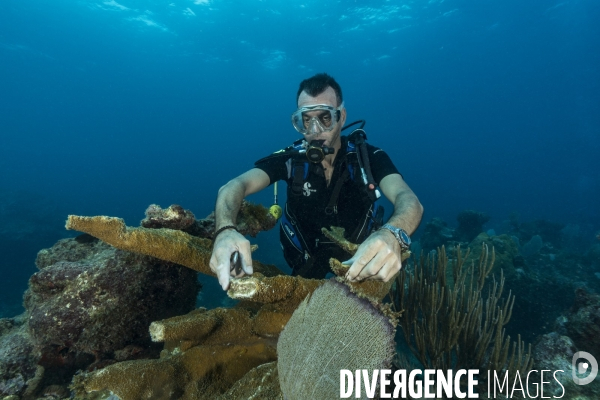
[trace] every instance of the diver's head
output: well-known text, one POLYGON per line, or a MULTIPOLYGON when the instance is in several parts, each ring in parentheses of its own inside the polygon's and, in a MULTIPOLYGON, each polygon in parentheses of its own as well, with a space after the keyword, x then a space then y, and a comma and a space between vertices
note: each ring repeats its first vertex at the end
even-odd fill
POLYGON ((325 73, 319 73, 310 78, 304 80, 300 83, 297 95, 297 103, 300 103, 300 97, 303 92, 310 96, 315 97, 323 93, 329 88, 333 89, 335 93, 336 99, 335 107, 339 107, 343 102, 342 91, 340 85, 336 82, 334 78, 325 73))
POLYGON ((326 74, 319 74, 306 80, 301 83, 297 98, 298 109, 292 115, 292 121, 293 125, 297 131, 304 135, 306 141, 310 142, 314 140, 323 140, 325 146, 338 148, 341 144, 339 140, 341 129, 345 122, 346 118, 346 112, 342 100, 341 89, 335 80, 326 74))

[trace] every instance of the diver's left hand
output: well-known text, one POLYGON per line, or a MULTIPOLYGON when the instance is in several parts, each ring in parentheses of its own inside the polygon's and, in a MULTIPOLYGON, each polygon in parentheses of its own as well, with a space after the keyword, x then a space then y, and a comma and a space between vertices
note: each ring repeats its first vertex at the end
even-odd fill
POLYGON ((361 244, 352 258, 342 263, 343 265, 352 265, 345 276, 349 281, 354 282, 361 281, 367 279, 378 280, 387 282, 395 276, 400 270, 402 266, 400 257, 401 249, 400 245, 392 233, 387 230, 378 230, 372 234, 361 244))

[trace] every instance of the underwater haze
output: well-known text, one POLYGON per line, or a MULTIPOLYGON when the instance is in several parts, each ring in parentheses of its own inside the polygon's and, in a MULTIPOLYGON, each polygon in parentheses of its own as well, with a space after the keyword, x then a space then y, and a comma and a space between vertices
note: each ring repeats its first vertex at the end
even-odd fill
MULTIPOLYGON (((542 219, 584 227, 591 241, 600 228, 600 3, 596 0, 549 1, 545 0, 315 1, 250 0, 94 1, 1 0, 0 9, 0 317, 21 313, 21 298, 34 267, 36 252, 73 233, 63 230, 67 214, 123 217, 128 225, 138 225, 148 204, 179 204, 201 218, 211 213, 219 186, 253 166, 254 161, 300 138, 290 123, 299 81, 322 71, 331 74, 342 86, 349 122, 365 118, 369 142, 386 150, 425 208, 423 224, 437 216, 455 226, 457 213, 470 208, 492 216, 485 229, 496 229, 515 212, 524 220, 542 219)), ((277 233, 276 229, 258 237, 260 260, 282 264, 277 233)), ((273 199, 269 189, 250 198, 269 207, 273 199)))

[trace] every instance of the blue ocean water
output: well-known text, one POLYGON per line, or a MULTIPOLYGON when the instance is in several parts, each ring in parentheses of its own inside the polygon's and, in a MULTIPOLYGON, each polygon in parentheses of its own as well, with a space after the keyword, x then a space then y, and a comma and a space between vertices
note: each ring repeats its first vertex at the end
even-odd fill
MULTIPOLYGON (((20 298, 33 271, 36 251, 72 234, 62 228, 67 214, 117 216, 136 226, 148 204, 179 204, 201 217, 211 212, 219 186, 252 166, 255 160, 292 142, 299 137, 289 122, 299 81, 321 71, 333 75, 343 87, 348 120, 365 119, 370 142, 385 149, 426 208, 424 223, 435 216, 454 224, 457 213, 468 208, 486 212, 492 217, 485 229, 496 228, 514 211, 526 220, 539 218, 600 228, 600 50, 600 4, 593 0, 470 1, 452 0, 408 1, 276 1, 272 0, 74 1, 2 0, 0 8, 0 315, 20 312, 20 298)), ((261 261, 282 263, 275 231, 258 237, 261 261)), ((250 199, 270 206, 273 194, 268 190, 250 199)))

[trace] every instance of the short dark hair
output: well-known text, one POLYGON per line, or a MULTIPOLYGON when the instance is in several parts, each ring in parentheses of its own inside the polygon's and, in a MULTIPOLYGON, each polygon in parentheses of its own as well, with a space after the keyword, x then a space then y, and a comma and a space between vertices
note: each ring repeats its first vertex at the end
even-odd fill
POLYGON ((329 75, 325 73, 319 73, 310 78, 303 80, 300 84, 299 89, 297 93, 296 101, 298 101, 300 95, 304 90, 309 96, 315 97, 322 93, 329 87, 330 87, 334 90, 336 95, 336 99, 338 103, 337 106, 340 106, 343 100, 341 87, 335 80, 334 78, 329 75))

